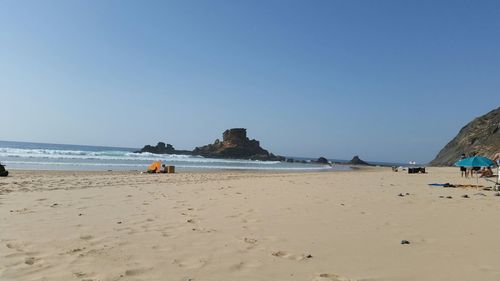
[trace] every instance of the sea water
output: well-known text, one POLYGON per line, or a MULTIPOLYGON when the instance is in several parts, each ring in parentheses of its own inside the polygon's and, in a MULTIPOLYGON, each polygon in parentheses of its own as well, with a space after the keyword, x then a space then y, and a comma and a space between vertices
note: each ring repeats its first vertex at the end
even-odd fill
POLYGON ((0 163, 7 165, 7 169, 64 170, 132 170, 144 171, 154 161, 159 161, 167 165, 174 165, 179 170, 259 170, 282 171, 316 171, 339 170, 349 170, 347 166, 338 165, 333 167, 309 163, 289 163, 277 161, 266 161, 206 158, 200 156, 141 153, 133 153, 139 149, 133 148, 110 147, 94 146, 36 143, 24 142, 0 141, 0 163))

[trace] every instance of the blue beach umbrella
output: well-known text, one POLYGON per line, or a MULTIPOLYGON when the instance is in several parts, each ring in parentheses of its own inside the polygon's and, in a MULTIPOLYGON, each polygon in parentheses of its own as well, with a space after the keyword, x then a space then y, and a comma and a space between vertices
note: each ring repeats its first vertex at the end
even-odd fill
POLYGON ((471 157, 465 158, 460 160, 455 163, 455 166, 466 167, 489 167, 494 165, 494 162, 488 158, 479 156, 473 156, 475 157, 471 157))
MULTIPOLYGON (((488 158, 479 156, 473 156, 475 157, 471 157, 465 158, 460 160, 455 163, 455 166, 466 167, 489 167, 494 165, 494 162, 488 158)), ((476 172, 476 180, 478 183, 478 176, 476 172)))

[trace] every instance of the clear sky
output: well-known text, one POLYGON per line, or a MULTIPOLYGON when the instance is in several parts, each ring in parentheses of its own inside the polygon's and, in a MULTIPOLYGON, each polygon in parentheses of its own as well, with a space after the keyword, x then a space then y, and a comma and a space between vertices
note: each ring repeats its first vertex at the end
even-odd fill
POLYGON ((47 1, 0 0, 0 140, 6 140, 139 147, 162 140, 179 149, 192 149, 220 137, 224 129, 235 127, 247 127, 249 137, 259 139, 263 147, 276 154, 347 159, 358 153, 362 159, 376 161, 430 161, 437 153, 467 122, 500 106, 500 1, 339 1, 246 0, 208 1, 83 1, 47 1))

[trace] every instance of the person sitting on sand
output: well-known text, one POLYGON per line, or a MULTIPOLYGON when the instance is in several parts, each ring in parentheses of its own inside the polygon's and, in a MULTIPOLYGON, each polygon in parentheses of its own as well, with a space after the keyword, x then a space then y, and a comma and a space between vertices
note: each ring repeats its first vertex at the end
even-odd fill
POLYGON ((168 167, 164 164, 162 164, 161 167, 162 167, 160 171, 160 173, 168 173, 167 168, 168 167))
POLYGON ((8 176, 8 172, 9 171, 5 170, 4 165, 0 163, 0 176, 4 177, 8 176))
POLYGON ((492 167, 483 167, 480 172, 480 177, 489 177, 493 176, 493 172, 491 168, 492 167))

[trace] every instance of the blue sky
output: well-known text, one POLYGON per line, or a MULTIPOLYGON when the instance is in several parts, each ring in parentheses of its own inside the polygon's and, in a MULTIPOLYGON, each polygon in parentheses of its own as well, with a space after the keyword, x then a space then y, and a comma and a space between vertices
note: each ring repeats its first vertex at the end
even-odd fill
POLYGON ((162 139, 180 149, 191 149, 220 137, 223 130, 233 127, 246 127, 251 138, 259 139, 264 147, 277 154, 316 157, 321 155, 339 159, 349 159, 356 154, 367 160, 428 162, 469 121, 499 106, 500 66, 500 1, 488 1, 206 1, 13 1, 0 1, 0 96, 1 140, 8 140, 139 147, 162 139))

